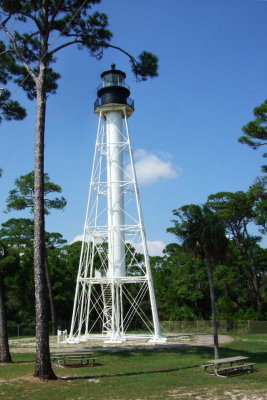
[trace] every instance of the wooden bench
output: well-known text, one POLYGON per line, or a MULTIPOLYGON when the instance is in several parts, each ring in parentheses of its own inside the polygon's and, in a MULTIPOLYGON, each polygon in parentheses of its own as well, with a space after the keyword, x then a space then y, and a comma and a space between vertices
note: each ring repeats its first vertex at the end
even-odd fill
POLYGON ((254 371, 254 367, 255 363, 243 363, 249 359, 248 357, 238 356, 234 356, 236 357, 232 357, 207 361, 207 364, 202 365, 202 367, 207 374, 222 377, 226 377, 231 375, 235 375, 239 373, 243 373, 245 372, 249 373, 254 371))
POLYGON ((53 353, 51 354, 51 358, 52 362, 56 362, 58 366, 62 367, 71 366, 76 366, 80 365, 85 366, 95 366, 95 362, 96 358, 94 354, 90 352, 84 352, 80 351, 82 352, 71 352, 53 353))

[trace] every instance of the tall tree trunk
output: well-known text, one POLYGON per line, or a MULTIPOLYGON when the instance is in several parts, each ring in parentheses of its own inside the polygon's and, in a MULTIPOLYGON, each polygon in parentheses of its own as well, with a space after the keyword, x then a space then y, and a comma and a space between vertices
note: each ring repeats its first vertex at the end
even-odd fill
POLYGON ((35 165, 34 188, 34 270, 35 292, 35 306, 36 328, 36 363, 34 376, 38 377, 43 380, 56 379, 56 376, 53 371, 50 358, 49 339, 48 312, 47 290, 45 268, 46 257, 45 244, 45 231, 44 208, 44 138, 45 126, 46 104, 45 81, 45 74, 46 70, 45 66, 41 63, 39 77, 37 83, 37 112, 35 138, 35 165))
POLYGON ((214 353, 215 359, 221 358, 219 356, 219 349, 218 330, 218 326, 217 315, 215 299, 214 283, 213 270, 211 261, 207 258, 206 263, 209 283, 210 295, 211 304, 212 316, 212 325, 214 341, 214 353))
POLYGON ((261 313, 261 305, 260 292, 259 285, 255 264, 254 258, 249 249, 244 249, 243 247, 243 255, 245 259, 249 260, 249 276, 250 280, 249 285, 252 289, 252 300, 254 299, 258 313, 261 313))
POLYGON ((0 273, 0 362, 3 363, 11 363, 12 361, 9 349, 8 334, 7 326, 6 309, 4 295, 4 287, 2 278, 0 273))
POLYGON ((250 249, 248 252, 250 259, 250 273, 252 284, 254 295, 255 300, 257 307, 257 312, 260 314, 262 310, 262 305, 260 295, 260 290, 257 273, 255 265, 255 263, 253 255, 252 255, 250 249))
MULTIPOLYGON (((241 251, 242 254, 245 259, 249 261, 249 286, 252 290, 252 299, 255 303, 257 308, 257 312, 261 314, 262 307, 259 284, 253 255, 250 249, 245 246, 244 243, 241 238, 239 238, 234 232, 234 238, 237 245, 241 251)), ((246 236, 245 239, 248 240, 249 236, 245 228, 245 232, 246 236)))
POLYGON ((56 316, 54 300, 52 288, 50 273, 49 265, 48 260, 47 254, 46 252, 45 267, 46 277, 48 292, 50 308, 51 319, 52 325, 52 334, 55 335, 56 333, 56 316))

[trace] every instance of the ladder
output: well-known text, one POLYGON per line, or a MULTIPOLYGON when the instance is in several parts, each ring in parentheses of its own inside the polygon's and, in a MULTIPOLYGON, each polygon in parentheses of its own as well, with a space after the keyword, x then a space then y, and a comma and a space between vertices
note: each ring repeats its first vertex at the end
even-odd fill
POLYGON ((103 322, 102 333, 105 334, 109 334, 111 331, 112 311, 112 296, 111 285, 109 284, 102 284, 101 287, 103 303, 103 322))

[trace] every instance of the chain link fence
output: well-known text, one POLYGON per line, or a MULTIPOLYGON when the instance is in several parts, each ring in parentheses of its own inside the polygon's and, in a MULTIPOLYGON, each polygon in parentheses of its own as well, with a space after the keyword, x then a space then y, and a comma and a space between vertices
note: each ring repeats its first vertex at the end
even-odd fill
MULTIPOLYGON (((167 334, 212 334, 212 325, 210 320, 190 321, 169 321, 171 320, 161 322, 161 327, 162 333, 167 334)), ((219 334, 229 334, 233 333, 240 334, 267 334, 267 321, 254 321, 232 320, 218 320, 219 328, 219 334)), ((35 328, 34 324, 25 325, 21 324, 14 324, 14 323, 8 327, 9 336, 15 337, 30 336, 35 336, 35 328)), ((66 329, 66 327, 71 325, 64 324, 59 326, 59 329, 63 328, 66 329)))
MULTIPOLYGON (((202 320, 198 321, 165 321, 161 322, 161 326, 163 333, 168 334, 179 334, 184 333, 189 334, 212 334, 212 324, 210 320, 202 320)), ((219 320, 218 323, 219 333, 223 334, 227 333, 248 334, 258 334, 267 333, 267 321, 254 321, 232 320, 219 320)))
POLYGON ((8 325, 8 331, 9 337, 21 337, 26 336, 24 337, 31 336, 35 336, 35 325, 33 324, 28 325, 20 324, 11 324, 13 325, 8 325))

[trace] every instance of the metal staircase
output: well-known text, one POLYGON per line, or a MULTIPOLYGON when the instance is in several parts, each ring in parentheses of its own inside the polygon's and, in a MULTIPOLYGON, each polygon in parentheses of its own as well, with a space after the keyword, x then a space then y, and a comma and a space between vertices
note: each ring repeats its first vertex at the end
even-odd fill
POLYGON ((103 322, 102 333, 105 334, 110 334, 112 325, 112 294, 111 285, 107 284, 102 284, 101 287, 103 303, 103 322))

